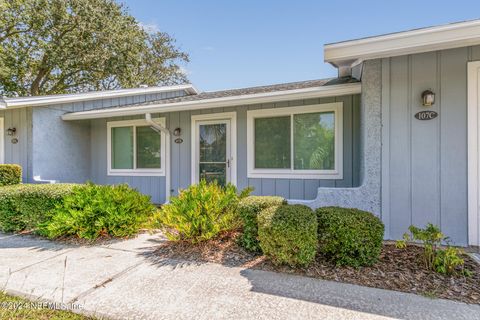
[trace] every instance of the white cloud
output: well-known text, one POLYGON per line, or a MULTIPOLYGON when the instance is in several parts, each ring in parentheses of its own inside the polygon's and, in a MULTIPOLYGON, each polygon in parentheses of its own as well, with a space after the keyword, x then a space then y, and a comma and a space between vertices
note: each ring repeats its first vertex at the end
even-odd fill
POLYGON ((152 33, 159 32, 160 30, 159 26, 157 24, 153 23, 144 23, 140 22, 138 23, 141 28, 148 33, 152 33))
POLYGON ((184 66, 180 66, 179 68, 181 72, 187 76, 191 75, 193 72, 185 67, 184 66))

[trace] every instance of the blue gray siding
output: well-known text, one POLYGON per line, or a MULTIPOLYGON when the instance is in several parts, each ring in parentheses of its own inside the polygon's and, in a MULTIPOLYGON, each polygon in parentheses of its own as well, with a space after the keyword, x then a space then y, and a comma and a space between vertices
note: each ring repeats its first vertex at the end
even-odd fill
POLYGON ((82 182, 92 179, 90 132, 90 121, 66 122, 59 117, 66 112, 88 110, 106 107, 119 106, 185 95, 184 91, 164 93, 141 95, 122 98, 110 98, 66 104, 50 106, 20 108, 8 110, 0 110, 0 117, 4 118, 5 130, 12 126, 18 130, 15 137, 8 136, 3 132, 5 140, 5 162, 20 164, 23 169, 23 182, 33 182, 33 177, 39 175, 42 179, 55 180, 62 182, 82 182), (18 144, 11 143, 12 138, 18 138, 18 144))
MULTIPOLYGON (((188 187, 191 183, 191 116, 197 114, 203 114, 235 111, 237 115, 237 186, 242 189, 248 186, 255 187, 254 194, 267 195, 280 195, 289 199, 313 199, 316 195, 319 186, 343 187, 352 187, 358 185, 359 179, 359 118, 360 99, 359 95, 322 99, 315 99, 258 105, 208 109, 196 111, 185 111, 154 115, 166 118, 166 125, 171 131, 178 127, 182 130, 183 143, 178 144, 173 141, 176 137, 172 137, 171 146, 171 187, 173 195, 178 194, 178 190, 188 187), (262 108, 276 108, 340 101, 344 103, 344 180, 311 180, 289 179, 247 179, 247 163, 246 120, 247 110, 262 108)), ((126 182, 143 192, 150 195, 155 202, 160 203, 165 202, 165 177, 129 177, 107 176, 107 122, 131 119, 142 117, 116 117, 118 118, 100 119, 91 121, 91 179, 98 183, 117 183, 126 182)))
POLYGON ((31 155, 32 141, 31 122, 32 113, 31 108, 17 108, 19 109, 5 110, 0 110, 0 117, 4 117, 4 139, 5 145, 4 149, 5 163, 12 163, 21 165, 23 170, 23 181, 29 181, 29 177, 31 177, 32 167, 32 159, 31 155), (9 128, 15 128, 17 129, 15 137, 6 135, 6 130, 9 128), (14 144, 11 140, 15 138, 18 139, 18 143, 14 144))
POLYGON ((134 119, 140 117, 118 117, 111 119, 100 119, 91 121, 91 130, 90 141, 91 145, 90 160, 91 174, 90 179, 94 182, 100 184, 115 184, 126 183, 143 193, 151 196, 154 203, 164 203, 166 194, 165 189, 165 177, 153 176, 154 177, 136 176, 107 176, 107 157, 107 121, 114 121, 134 119))
POLYGON ((187 111, 169 113, 165 115, 167 119, 167 126, 172 130, 178 127, 182 128, 182 138, 184 142, 180 144, 172 143, 172 182, 171 186, 175 194, 179 189, 186 188, 191 182, 191 115, 198 114, 203 114, 236 111, 237 117, 237 184, 240 189, 249 186, 255 187, 254 194, 263 195, 279 195, 289 199, 314 199, 320 186, 339 187, 352 187, 359 185, 359 151, 360 95, 337 97, 305 100, 236 107, 209 109, 191 112, 187 111), (282 179, 247 179, 247 130, 246 126, 247 110, 277 108, 308 105, 332 102, 343 102, 344 108, 344 180, 282 179))
POLYGON ((383 136, 382 165, 382 216, 387 228, 387 238, 399 239, 411 224, 422 226, 429 222, 439 225, 444 233, 452 238, 456 244, 465 245, 467 241, 467 61, 480 60, 480 47, 465 48, 456 49, 383 59, 382 64, 382 84, 383 88, 382 105, 383 136), (420 121, 414 118, 415 113, 425 109, 421 104, 421 91, 431 88, 436 94, 436 103, 430 109, 436 111, 439 115, 436 119, 428 121, 420 121))

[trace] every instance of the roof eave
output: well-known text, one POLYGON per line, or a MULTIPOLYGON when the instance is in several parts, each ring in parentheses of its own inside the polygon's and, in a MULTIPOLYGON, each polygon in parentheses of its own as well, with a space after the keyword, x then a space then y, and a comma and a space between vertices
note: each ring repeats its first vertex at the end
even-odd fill
POLYGON ((62 120, 83 120, 113 117, 138 115, 148 113, 162 113, 178 111, 195 110, 207 109, 232 106, 284 101, 302 99, 316 98, 356 94, 361 93, 361 83, 351 83, 349 84, 344 84, 324 86, 283 91, 244 95, 228 97, 171 103, 155 104, 94 110, 78 112, 67 113, 62 116, 62 120))
POLYGON ((398 56, 433 51, 449 49, 480 44, 480 20, 471 21, 440 26, 396 33, 361 39, 324 45, 324 53, 325 61, 337 67, 342 66, 354 65, 362 61, 373 59, 398 56))
POLYGON ((116 98, 141 95, 144 94, 152 94, 164 92, 183 91, 189 95, 198 94, 198 90, 191 84, 184 85, 180 85, 160 87, 154 87, 138 88, 91 92, 87 93, 44 96, 9 98, 5 98, 3 102, 4 102, 6 108, 17 108, 35 106, 42 106, 76 102, 110 98, 116 98))

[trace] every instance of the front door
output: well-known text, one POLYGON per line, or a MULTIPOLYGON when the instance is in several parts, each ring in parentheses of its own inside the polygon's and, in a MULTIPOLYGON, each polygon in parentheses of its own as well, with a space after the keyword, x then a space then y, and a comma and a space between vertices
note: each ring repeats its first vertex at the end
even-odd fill
POLYGON ((230 118, 220 119, 216 119, 206 120, 208 119, 198 119, 194 120, 194 147, 195 161, 193 165, 193 170, 194 182, 197 183, 202 179, 210 182, 216 181, 219 185, 225 186, 227 183, 232 182, 232 169, 233 165, 232 146, 232 122, 230 118))

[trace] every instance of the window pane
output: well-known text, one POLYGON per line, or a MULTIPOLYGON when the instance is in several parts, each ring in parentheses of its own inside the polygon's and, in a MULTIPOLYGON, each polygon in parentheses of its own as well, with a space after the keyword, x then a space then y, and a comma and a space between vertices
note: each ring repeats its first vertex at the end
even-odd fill
POLYGON ((226 123, 216 124, 201 125, 199 126, 200 140, 200 162, 226 162, 226 123))
POLYGON ((136 144, 137 168, 141 169, 152 168, 159 169, 161 166, 161 144, 160 133, 156 132, 155 130, 148 126, 142 126, 140 127, 136 127, 136 144))
POLYGON ((133 127, 116 127, 111 129, 111 138, 112 152, 111 156, 112 164, 112 169, 133 169, 133 127))
POLYGON ((215 181, 221 186, 225 186, 226 182, 226 165, 225 163, 221 164, 217 163, 214 164, 210 163, 200 163, 200 180, 204 179, 205 181, 209 183, 215 181))
POLYGON ((255 168, 263 168, 272 169, 276 168, 289 169, 291 168, 290 137, 291 131, 290 116, 281 116, 283 117, 263 118, 259 118, 255 119, 255 168))
POLYGON ((294 169, 301 170, 333 170, 335 167, 334 149, 335 141, 335 116, 334 112, 324 112, 322 113, 314 113, 294 115, 294 169))

